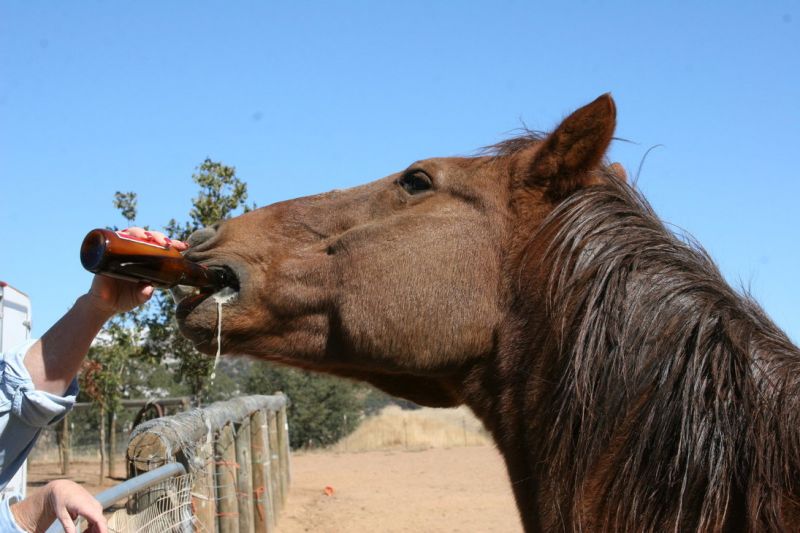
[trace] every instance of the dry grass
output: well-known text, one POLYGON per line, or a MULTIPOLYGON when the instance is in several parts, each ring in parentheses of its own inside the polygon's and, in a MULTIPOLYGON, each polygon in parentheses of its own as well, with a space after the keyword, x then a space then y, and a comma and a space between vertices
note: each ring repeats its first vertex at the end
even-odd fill
POLYGON ((390 406, 383 409, 378 415, 366 418, 352 434, 331 447, 334 452, 406 449, 417 450, 433 448, 444 448, 487 445, 493 443, 480 422, 468 408, 446 409, 423 408, 416 410, 403 410, 396 406, 390 406))

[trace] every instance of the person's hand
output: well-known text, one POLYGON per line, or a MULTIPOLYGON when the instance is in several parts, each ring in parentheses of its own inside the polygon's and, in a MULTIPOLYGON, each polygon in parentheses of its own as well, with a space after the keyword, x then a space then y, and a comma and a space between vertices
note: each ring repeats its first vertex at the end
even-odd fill
POLYGON ((148 231, 142 228, 136 227, 131 227, 119 232, 141 240, 152 242, 161 246, 166 246, 174 248, 179 251, 183 251, 187 249, 188 245, 181 241, 171 239, 162 233, 155 231, 148 231))
POLYGON ((88 491, 78 484, 68 480, 56 480, 49 483, 37 491, 31 496, 10 506, 11 512, 17 524, 26 531, 35 532, 45 531, 56 518, 60 521, 66 533, 76 533, 77 529, 74 522, 80 515, 87 520, 89 527, 86 531, 92 533, 107 533, 107 524, 101 505, 88 491))
MULTIPOLYGON (((152 286, 146 283, 128 281, 101 275, 95 275, 89 293, 93 303, 97 309, 109 315, 128 311, 148 301, 154 290, 152 286)), ((162 232, 149 231, 136 227, 132 227, 120 232, 136 238, 144 240, 163 246, 168 246, 180 251, 186 250, 189 246, 181 241, 168 239, 162 232)))

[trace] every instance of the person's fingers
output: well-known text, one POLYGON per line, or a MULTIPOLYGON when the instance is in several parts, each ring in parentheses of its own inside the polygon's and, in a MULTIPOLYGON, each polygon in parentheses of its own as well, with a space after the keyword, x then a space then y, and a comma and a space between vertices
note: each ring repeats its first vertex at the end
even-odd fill
POLYGON ((77 533, 77 530, 73 520, 66 508, 60 505, 57 509, 55 509, 57 518, 61 523, 65 533, 77 533))
POLYGON ((98 533, 107 533, 107 522, 103 514, 102 506, 95 499, 91 504, 86 506, 87 507, 79 512, 98 533))
POLYGON ((147 239, 147 231, 142 228, 138 227, 132 227, 122 230, 122 232, 136 238, 143 239, 147 239))
POLYGON ((133 227, 122 230, 122 232, 136 238, 150 241, 162 246, 168 246, 173 247, 178 250, 182 251, 188 248, 187 244, 181 241, 176 240, 172 240, 163 233, 158 231, 150 231, 137 227, 133 227))
POLYGON ((148 301, 152 296, 154 292, 154 286, 147 284, 140 284, 136 297, 139 305, 140 305, 148 301))
POLYGON ((170 241, 163 233, 156 231, 147 231, 145 233, 148 239, 153 242, 162 246, 168 245, 170 241))
POLYGON ((171 240, 170 242, 171 246, 179 251, 183 251, 189 248, 188 244, 182 241, 175 240, 171 240))

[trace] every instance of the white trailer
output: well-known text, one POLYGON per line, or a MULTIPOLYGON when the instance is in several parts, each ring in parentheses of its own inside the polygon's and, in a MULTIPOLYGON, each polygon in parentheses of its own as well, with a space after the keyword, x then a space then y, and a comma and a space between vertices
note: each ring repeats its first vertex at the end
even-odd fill
POLYGON ((0 351, 4 352, 28 340, 31 335, 31 309, 30 300, 27 295, 4 282, 0 280, 0 351))
MULTIPOLYGON (((31 337, 31 307, 30 298, 24 293, 11 286, 4 281, 0 281, 0 352, 6 352, 23 343, 31 337)), ((24 497, 26 493, 27 477, 27 462, 25 462, 0 495, 12 492, 21 493, 24 497)))

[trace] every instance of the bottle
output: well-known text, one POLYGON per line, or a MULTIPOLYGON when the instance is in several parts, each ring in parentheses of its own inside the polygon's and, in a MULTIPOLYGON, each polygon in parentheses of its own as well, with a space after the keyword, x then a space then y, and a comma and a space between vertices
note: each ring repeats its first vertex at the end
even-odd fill
POLYGON ((185 259, 179 251, 131 236, 124 233, 105 229, 94 229, 87 234, 81 246, 80 256, 82 265, 90 272, 132 281, 145 281, 157 287, 166 288, 182 285, 203 288, 221 288, 230 284, 229 276, 224 269, 210 268, 185 259))

